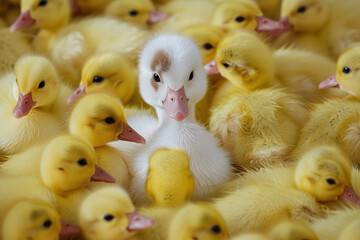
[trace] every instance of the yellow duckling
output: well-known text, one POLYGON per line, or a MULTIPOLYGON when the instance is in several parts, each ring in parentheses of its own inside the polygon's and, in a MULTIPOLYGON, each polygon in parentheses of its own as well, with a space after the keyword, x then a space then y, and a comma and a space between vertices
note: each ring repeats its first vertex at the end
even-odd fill
POLYGON ((167 13, 156 10, 154 4, 149 0, 113 0, 107 7, 104 13, 106 17, 107 16, 111 16, 116 17, 123 21, 133 23, 139 25, 143 27, 154 24, 166 20, 169 16, 167 13))
POLYGON ((222 198, 215 200, 214 205, 223 215, 229 228, 230 234, 237 233, 241 231, 260 231, 270 229, 274 221, 279 221, 285 219, 295 219, 307 222, 313 222, 316 217, 323 217, 326 206, 322 205, 317 201, 332 201, 343 194, 345 185, 349 185, 351 177, 351 170, 349 161, 345 161, 343 155, 336 148, 326 147, 316 147, 300 159, 296 166, 268 166, 258 171, 251 171, 230 183, 222 190, 229 194, 222 198))
POLYGON ((315 233, 305 222, 297 220, 285 220, 278 223, 273 227, 271 229, 267 234, 271 239, 282 240, 305 240, 303 239, 312 240, 319 240, 319 239, 315 233))
POLYGON ((193 192, 194 188, 194 178, 190 170, 190 165, 188 155, 181 150, 169 149, 159 149, 152 154, 149 161, 149 168, 145 187, 147 193, 157 206, 168 207, 178 206, 187 200, 193 192))
POLYGON ((1 36, 0 43, 1 50, 0 57, 0 75, 2 75, 8 72, 12 71, 13 66, 17 60, 21 55, 25 53, 30 52, 31 48, 30 45, 27 40, 26 40, 24 35, 17 33, 18 34, 10 33, 8 29, 0 29, 0 33, 2 37, 1 36))
POLYGON ((310 119, 302 130, 297 153, 304 151, 315 144, 334 144, 338 146, 346 152, 352 161, 359 164, 360 151, 357 144, 359 132, 358 109, 360 106, 359 98, 360 94, 360 90, 358 86, 358 72, 357 68, 360 67, 360 46, 357 45, 348 49, 342 53, 337 62, 336 75, 330 77, 319 85, 320 88, 337 87, 355 97, 351 98, 346 98, 326 101, 322 104, 315 105, 314 110, 311 112, 310 119))
POLYGON ((56 240, 61 237, 77 233, 79 233, 79 229, 75 226, 61 221, 59 214, 55 211, 53 207, 46 203, 36 200, 26 200, 18 203, 9 210, 2 225, 1 232, 2 238, 3 240, 24 239, 51 240, 56 240))
POLYGON ((302 48, 306 48, 314 50, 324 54, 330 55, 336 58, 346 48, 353 43, 360 41, 360 28, 358 24, 360 17, 355 9, 360 9, 360 2, 355 0, 351 0, 344 3, 332 0, 283 0, 281 10, 281 21, 285 27, 284 31, 290 31, 280 42, 280 44, 286 42, 297 45, 302 48))
POLYGON ((77 7, 79 11, 83 13, 102 13, 111 2, 115 0, 75 0, 73 1, 73 5, 72 7, 77 9, 77 7))
POLYGON ((265 31, 274 31, 282 28, 282 24, 278 22, 265 17, 261 11, 258 4, 254 1, 242 0, 229 0, 227 1, 222 1, 216 8, 212 17, 212 24, 216 26, 220 27, 226 32, 232 32, 241 29, 251 31, 256 31, 260 32, 265 31))
POLYGON ((229 150, 232 155, 235 164, 242 167, 258 167, 264 164, 277 162, 285 160, 296 145, 300 130, 301 124, 307 120, 307 111, 304 104, 295 96, 280 89, 263 89, 254 91, 249 93, 233 94, 222 100, 222 102, 212 109, 212 114, 210 118, 209 129, 221 142, 222 146, 229 150))
POLYGON ((281 5, 282 0, 256 0, 261 10, 264 14, 266 16, 272 19, 279 19, 280 15, 281 5))
POLYGON ((228 239, 228 232, 226 224, 223 218, 219 212, 211 206, 203 203, 190 203, 178 209, 168 208, 157 208, 159 207, 145 208, 138 211, 144 215, 152 218, 156 220, 157 224, 155 227, 147 230, 138 232, 135 239, 145 239, 174 240, 196 239, 203 240, 228 239))
POLYGON ((86 61, 82 70, 80 85, 68 99, 68 103, 72 102, 86 93, 97 92, 104 92, 112 94, 118 97, 124 105, 127 104, 136 104, 141 106, 141 98, 138 91, 137 69, 136 65, 125 56, 117 53, 104 53, 102 54, 93 56, 86 61))
POLYGON ((358 225, 359 227, 359 222, 360 212, 358 208, 346 208, 339 210, 329 212, 329 215, 325 218, 320 219, 313 224, 312 223, 312 227, 316 233, 319 237, 319 239, 340 240, 348 240, 359 239, 360 235, 358 225))
POLYGON ((125 154, 119 150, 105 144, 117 140, 121 140, 140 143, 145 143, 145 139, 141 136, 133 129, 128 125, 125 116, 123 107, 120 101, 113 97, 104 93, 94 93, 92 94, 87 94, 78 101, 71 114, 69 122, 69 129, 71 134, 87 141, 95 148, 97 159, 96 163, 108 173, 115 177, 117 184, 127 187, 129 180, 129 173, 125 154))
POLYGON ((155 224, 154 220, 147 218, 136 212, 129 196, 123 189, 113 186, 109 187, 106 187, 93 192, 86 197, 81 204, 78 216, 80 225, 87 240, 91 240, 95 239, 112 240, 127 239, 133 235, 137 231, 151 227, 155 224))
POLYGON ((262 234, 258 233, 244 233, 246 234, 241 234, 237 236, 231 238, 231 240, 273 240, 269 238, 262 234))
POLYGON ((4 75, 0 82, 2 91, 0 93, 2 101, 1 106, 2 109, 0 118, 2 123, 2 127, 0 132, 1 146, 1 151, 8 155, 23 151, 29 147, 43 142, 62 132, 65 128, 62 124, 67 114, 66 97, 71 93, 70 89, 60 83, 58 75, 53 65, 48 59, 38 56, 24 56, 17 61, 15 67, 15 75, 11 73, 4 75))

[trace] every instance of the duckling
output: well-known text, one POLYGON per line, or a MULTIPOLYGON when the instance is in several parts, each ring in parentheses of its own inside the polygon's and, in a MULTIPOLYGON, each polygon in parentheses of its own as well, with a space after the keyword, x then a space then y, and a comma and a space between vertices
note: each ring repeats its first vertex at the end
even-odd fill
POLYGON ((53 139, 48 143, 44 145, 34 147, 26 151, 9 157, 7 162, 0 165, 0 179, 22 177, 29 177, 40 178, 45 186, 52 191, 59 195, 65 195, 70 191, 82 187, 92 181, 114 182, 114 179, 95 164, 96 157, 94 149, 86 142, 69 135, 62 135, 53 139))
POLYGON ((105 52, 116 52, 125 54, 130 58, 135 61, 137 57, 136 53, 146 40, 148 32, 134 25, 118 21, 116 19, 101 17, 88 18, 68 24, 70 12, 70 4, 68 0, 45 1, 33 0, 27 0, 22 5, 22 13, 16 22, 11 26, 12 31, 18 30, 28 26, 33 26, 40 29, 33 42, 33 45, 36 50, 48 53, 54 60, 56 64, 67 77, 69 77, 74 86, 78 85, 80 76, 80 70, 84 62, 88 58, 94 54, 105 52))
POLYGON ((73 110, 69 120, 69 130, 71 134, 87 141, 95 148, 97 158, 96 163, 102 168, 116 179, 116 183, 122 186, 127 187, 129 179, 129 173, 126 161, 126 156, 123 152, 105 144, 113 141, 120 140, 135 142, 140 143, 145 143, 145 139, 141 136, 132 128, 128 125, 124 113, 123 107, 120 101, 113 97, 104 93, 95 93, 91 94, 87 94, 78 101, 73 110))
POLYGON ((141 106, 141 98, 138 92, 137 85, 137 66, 125 56, 117 53, 104 53, 102 54, 96 55, 88 59, 85 63, 82 70, 80 85, 68 99, 67 102, 70 103, 77 99, 87 92, 104 92, 111 93, 118 97, 124 105, 127 104, 137 104, 141 106))
POLYGON ((136 231, 152 227, 155 223, 155 221, 136 212, 131 200, 126 191, 118 187, 113 186, 109 186, 93 192, 84 199, 80 207, 78 216, 80 225, 87 240, 97 239, 112 240, 123 239, 127 239, 133 235, 136 231))
POLYGON ((246 234, 241 234, 237 236, 231 238, 231 240, 271 240, 271 239, 262 234, 258 233, 244 233, 246 234))
POLYGON ((115 0, 74 0, 73 3, 75 5, 79 8, 80 12, 85 13, 102 13, 111 2, 115 0))
POLYGON ((357 23, 360 21, 360 17, 355 10, 356 9, 360 8, 360 2, 352 0, 345 3, 339 3, 338 1, 328 0, 283 0, 281 11, 282 22, 285 27, 285 30, 292 30, 288 34, 288 36, 284 36, 284 40, 292 43, 304 48, 311 48, 314 50, 325 53, 337 58, 342 51, 354 42, 359 42, 360 38, 360 29, 357 23), (343 16, 340 18, 337 16, 343 16))
POLYGON ((202 203, 189 203, 180 208, 175 209, 173 208, 160 208, 156 207, 140 209, 139 212, 148 217, 154 218, 158 224, 153 228, 151 228, 144 231, 140 231, 135 237, 139 237, 135 239, 157 239, 162 240, 171 239, 175 240, 186 239, 212 240, 215 239, 228 239, 228 232, 226 224, 220 213, 210 205, 202 203))
POLYGON ((159 149, 152 154, 149 161, 149 169, 146 181, 146 191, 147 193, 157 206, 167 207, 171 207, 179 205, 186 201, 191 195, 194 189, 194 179, 193 175, 190 171, 189 166, 190 165, 188 156, 182 151, 174 149, 159 149))
POLYGON ((279 0, 256 0, 261 10, 264 14, 265 16, 270 18, 271 19, 275 19, 275 20, 279 19, 280 15, 281 3, 283 1, 279 0))
POLYGON ((330 147, 320 146, 313 149, 302 157, 296 165, 290 164, 287 168, 283 165, 272 166, 268 166, 257 171, 251 171, 235 180, 223 189, 227 194, 226 196, 216 199, 213 204, 221 213, 224 217, 229 228, 230 234, 237 233, 241 231, 262 231, 270 228, 273 221, 280 221, 286 219, 296 219, 311 223, 317 218, 322 217, 327 206, 320 203, 319 201, 332 201, 343 193, 345 185, 349 185, 349 180, 351 177, 351 172, 349 160, 344 161, 344 156, 336 148, 330 147), (311 170, 308 166, 312 165, 311 170))
POLYGON ((211 23, 216 26, 220 27, 226 32, 233 32, 239 29, 244 29, 250 31, 256 31, 260 32, 267 31, 275 31, 283 28, 281 23, 270 19, 264 16, 260 9, 258 4, 254 1, 242 0, 229 0, 227 1, 222 1, 216 8, 213 14, 211 23))
POLYGON ((210 131, 220 140, 223 147, 231 152, 234 164, 239 167, 260 167, 265 164, 274 163, 286 160, 289 154, 296 146, 302 123, 307 120, 307 112, 305 107, 297 97, 281 89, 263 89, 248 93, 238 94, 234 94, 222 100, 222 103, 212 109, 209 126, 210 131))
POLYGON ((150 201, 145 190, 145 182, 149 167, 149 160, 152 153, 160 148, 176 148, 183 151, 188 155, 190 163, 190 171, 194 174, 195 188, 191 199, 205 199, 213 194, 218 185, 230 179, 231 171, 230 161, 226 153, 218 144, 217 140, 202 126, 195 121, 195 105, 204 95, 206 91, 206 76, 202 64, 200 53, 195 43, 189 39, 179 35, 171 34, 164 34, 153 39, 147 44, 141 54, 139 66, 139 81, 140 93, 146 103, 155 108, 158 117, 157 121, 149 122, 145 127, 143 122, 147 118, 139 118, 137 127, 140 133, 149 129, 153 129, 146 145, 133 154, 130 170, 134 176, 130 188, 130 192, 136 204, 145 204, 150 201))
POLYGON ((266 234, 273 239, 280 240, 301 240, 305 239, 312 240, 319 240, 319 239, 315 233, 305 222, 297 220, 285 220, 278 223, 273 227, 272 226, 271 230, 266 234))
POLYGON ((358 229, 354 229, 355 226, 358 226, 360 213, 359 209, 355 208, 344 208, 344 209, 332 211, 328 214, 327 218, 320 219, 311 225, 316 233, 319 237, 319 239, 339 240, 343 240, 347 239, 350 240, 359 238, 359 233, 358 229))
POLYGON ((165 20, 170 16, 167 13, 156 10, 154 4, 149 0, 135 0, 137 1, 131 0, 113 0, 107 7, 104 12, 105 16, 111 16, 116 17, 122 20, 122 21, 134 23, 139 25, 143 27, 154 24, 165 20))
POLYGON ((1 48, 0 55, 0 75, 2 75, 8 72, 12 71, 13 66, 17 60, 22 54, 27 53, 31 51, 31 48, 29 43, 23 34, 17 33, 10 33, 8 29, 0 29, 0 50, 1 48))
POLYGON ((2 240, 23 239, 54 240, 58 239, 60 237, 79 233, 79 228, 73 225, 63 222, 60 219, 59 215, 52 206, 47 203, 35 200, 26 200, 18 203, 11 208, 8 212, 2 225, 2 240))
POLYGON ((0 136, 1 142, 0 148, 2 152, 8 155, 18 153, 33 145, 39 144, 55 136, 65 130, 64 121, 66 117, 68 109, 65 103, 67 96, 71 93, 71 89, 60 83, 58 75, 52 63, 46 58, 39 56, 24 56, 17 61, 15 65, 15 74, 11 73, 4 75, 0 81, 1 87, 0 95, 2 100, 1 105, 2 110, 0 118, 2 122, 1 132, 0 136))
POLYGON ((314 109, 310 115, 310 119, 302 130, 300 140, 295 153, 302 152, 315 144, 327 143, 337 145, 346 152, 352 161, 358 164, 360 154, 357 143, 359 128, 358 114, 359 102, 358 97, 360 93, 357 83, 358 82, 357 69, 360 64, 360 46, 355 46, 346 50, 339 58, 337 62, 336 75, 330 77, 319 85, 320 88, 337 87, 355 97, 330 100, 323 103, 315 105, 314 109))

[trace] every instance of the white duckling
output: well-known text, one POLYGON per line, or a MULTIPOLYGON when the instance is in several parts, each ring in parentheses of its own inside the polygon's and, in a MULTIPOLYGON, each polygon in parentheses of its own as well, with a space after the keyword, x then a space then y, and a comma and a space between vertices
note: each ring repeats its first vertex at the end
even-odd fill
MULTIPOLYGON (((149 167, 149 159, 152 153, 160 148, 177 148, 182 150, 189 156, 190 164, 190 169, 194 176, 195 182, 195 187, 192 199, 204 199, 212 195, 219 184, 230 180, 231 170, 230 161, 226 152, 220 148, 216 139, 202 126, 195 119, 195 106, 205 94, 207 85, 206 75, 202 65, 200 52, 195 43, 189 39, 178 35, 164 34, 155 38, 148 43, 140 56, 139 69, 139 84, 140 92, 145 102, 154 107, 157 113, 158 121, 153 121, 153 127, 146 123, 145 127, 154 129, 148 138, 147 143, 133 158, 131 169, 134 176, 130 189, 135 202, 140 203, 150 202, 150 198, 146 195, 145 184, 149 167)), ((144 122, 138 121, 139 127, 129 116, 129 121, 142 135, 144 130, 144 122)))

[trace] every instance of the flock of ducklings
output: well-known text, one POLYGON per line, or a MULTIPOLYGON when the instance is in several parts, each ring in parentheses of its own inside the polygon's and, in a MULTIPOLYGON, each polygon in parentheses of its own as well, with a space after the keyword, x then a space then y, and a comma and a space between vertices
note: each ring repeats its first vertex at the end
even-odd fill
POLYGON ((354 0, 47 0, 0 0, 0 240, 52 240, 59 239, 118 240, 122 239, 219 240, 356 240, 360 239, 360 111, 360 0, 354 0))

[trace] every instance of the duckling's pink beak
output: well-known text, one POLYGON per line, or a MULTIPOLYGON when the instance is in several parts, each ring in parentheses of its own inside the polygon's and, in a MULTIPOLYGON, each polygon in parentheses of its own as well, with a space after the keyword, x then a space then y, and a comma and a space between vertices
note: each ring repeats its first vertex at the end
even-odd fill
POLYGON ((284 33, 293 29, 295 27, 289 22, 289 18, 288 17, 284 17, 280 19, 279 22, 280 23, 282 24, 282 28, 277 30, 269 31, 268 34, 269 37, 275 37, 279 36, 284 33))
POLYGON ((149 12, 149 21, 148 19, 147 24, 149 24, 149 25, 157 23, 165 20, 169 18, 171 16, 167 13, 156 10, 154 10, 149 12))
POLYGON ((336 80, 336 74, 335 74, 331 76, 327 79, 319 84, 319 89, 323 89, 330 88, 332 87, 339 88, 340 86, 336 80))
POLYGON ((337 198, 339 199, 346 202, 347 203, 353 204, 359 206, 360 206, 360 200, 359 196, 358 196, 353 188, 354 187, 351 187, 345 186, 343 194, 342 194, 337 198))
POLYGON ((59 238, 60 238, 71 235, 77 234, 81 232, 81 229, 76 225, 74 225, 66 221, 61 219, 60 221, 61 223, 61 230, 59 234, 59 238))
POLYGON ((74 93, 69 96, 67 100, 68 105, 69 104, 80 98, 80 97, 86 93, 86 87, 84 83, 83 85, 79 86, 74 92, 74 93))
POLYGON ((163 103, 166 111, 168 115, 178 121, 181 121, 186 118, 189 114, 188 104, 188 100, 186 96, 184 87, 183 87, 176 91, 175 91, 169 88, 168 87, 166 98, 165 96, 165 100, 163 103))
POLYGON ((123 129, 122 133, 118 136, 118 140, 120 140, 132 142, 138 143, 145 144, 146 142, 145 138, 144 138, 131 127, 128 124, 124 123, 123 124, 123 129))
POLYGON ((265 32, 281 30, 283 29, 283 24, 279 21, 275 21, 264 16, 260 16, 262 17, 256 17, 257 23, 258 24, 255 30, 258 32, 265 32))
POLYGON ((31 92, 23 96, 20 92, 19 94, 19 98, 17 103, 13 111, 13 113, 14 117, 19 118, 20 118, 27 115, 35 105, 37 103, 33 101, 32 97, 32 93, 31 92))
POLYGON ((204 68, 205 70, 207 75, 213 75, 220 74, 220 73, 217 67, 217 62, 215 59, 211 61, 205 65, 204 64, 204 68))
POLYGON ((115 183, 115 179, 109 174, 104 170, 102 168, 95 164, 95 172, 93 176, 92 176, 90 180, 92 181, 99 182, 115 183))
POLYGON ((130 232, 145 229, 149 228, 155 225, 156 223, 156 221, 152 219, 146 217, 136 212, 132 212, 134 213, 128 213, 126 214, 129 221, 129 226, 128 224, 127 230, 130 232))
POLYGON ((10 31, 13 32, 27 27, 32 26, 34 25, 36 21, 35 20, 31 18, 30 12, 28 9, 28 11, 21 13, 17 19, 15 21, 10 27, 10 31))

